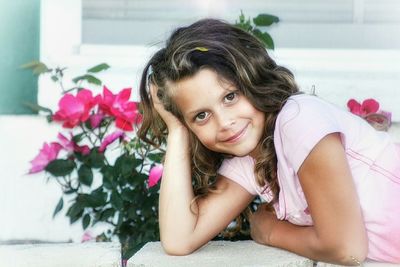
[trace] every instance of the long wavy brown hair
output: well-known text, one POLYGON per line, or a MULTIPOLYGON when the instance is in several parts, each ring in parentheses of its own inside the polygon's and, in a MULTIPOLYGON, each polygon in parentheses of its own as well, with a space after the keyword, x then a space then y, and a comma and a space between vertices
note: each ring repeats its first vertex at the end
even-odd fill
MULTIPOLYGON (((166 110, 170 111, 184 123, 183 116, 175 104, 168 85, 193 76, 201 69, 207 68, 216 72, 220 78, 231 83, 259 110, 265 113, 265 130, 259 145, 261 153, 255 160, 254 172, 258 184, 267 188, 274 196, 272 203, 278 200, 279 186, 277 178, 277 161, 273 139, 274 128, 277 115, 289 97, 299 92, 292 73, 287 69, 278 65, 271 59, 262 43, 250 34, 236 27, 222 21, 213 19, 204 19, 194 23, 189 26, 176 29, 166 43, 165 47, 156 52, 143 71, 140 88, 141 101, 144 117, 139 133, 141 139, 156 146, 161 145, 167 134, 166 126, 153 107, 149 94, 148 83, 154 84, 158 89, 158 95, 166 110)), ((190 141, 192 164, 192 170, 196 196, 203 196, 213 190, 212 186, 221 163, 226 156, 209 150, 202 145, 191 132, 190 141)))

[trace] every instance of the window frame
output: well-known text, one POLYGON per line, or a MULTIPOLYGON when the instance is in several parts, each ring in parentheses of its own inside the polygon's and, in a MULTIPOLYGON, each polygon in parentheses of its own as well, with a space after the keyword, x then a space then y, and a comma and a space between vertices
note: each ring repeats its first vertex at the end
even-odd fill
MULTIPOLYGON (((383 109, 393 112, 393 119, 400 121, 400 105, 396 104, 393 98, 400 99, 399 90, 400 78, 400 50, 384 48, 378 49, 359 49, 313 48, 304 44, 294 48, 278 48, 270 54, 279 62, 277 63, 288 67, 294 71, 304 91, 311 90, 313 78, 327 76, 326 83, 340 81, 344 75, 351 76, 351 84, 344 84, 347 88, 358 87, 353 91, 358 95, 351 95, 347 90, 325 89, 323 81, 321 87, 316 84, 317 94, 343 106, 346 98, 352 97, 361 99, 369 97, 377 98, 381 103, 383 109), (387 81, 384 89, 375 90, 368 83, 373 84, 380 79, 387 81), (364 91, 357 89, 362 86, 370 88, 364 91), (369 74, 373 74, 374 78, 369 78, 369 74), (345 94, 341 98, 338 94, 345 94)), ((70 69, 65 79, 81 74, 88 68, 96 64, 104 62, 108 63, 113 67, 101 78, 107 84, 112 85, 114 90, 119 90, 126 87, 138 88, 141 70, 146 62, 158 47, 150 47, 143 45, 99 45, 82 43, 82 0, 41 0, 41 37, 40 60, 50 66, 65 66, 70 69)), ((49 77, 44 76, 39 78, 39 87, 38 100, 39 104, 53 109, 57 109, 57 102, 60 96, 59 91, 49 77)), ((321 40, 332 34, 338 26, 337 24, 323 24, 319 25, 312 25, 316 31, 309 35, 321 40)), ((283 24, 270 31, 274 37, 279 35, 278 27, 283 27, 287 31, 300 31, 309 32, 311 25, 283 24)), ((360 27, 375 34, 372 30, 379 31, 379 25, 373 24, 355 24, 349 25, 341 25, 351 33, 360 31, 360 27)), ((392 30, 399 24, 382 26, 392 30)), ((354 16, 358 22, 362 20, 361 15, 354 16)), ((133 98, 138 99, 137 93, 133 98)), ((372 42, 368 38, 366 42, 372 42)))

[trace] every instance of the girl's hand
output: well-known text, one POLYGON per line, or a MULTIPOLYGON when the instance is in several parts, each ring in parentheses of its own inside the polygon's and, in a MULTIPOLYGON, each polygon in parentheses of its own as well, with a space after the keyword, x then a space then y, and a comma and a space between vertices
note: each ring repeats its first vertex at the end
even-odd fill
POLYGON ((169 132, 171 132, 171 130, 180 129, 185 129, 187 132, 187 128, 170 112, 166 110, 165 109, 162 103, 159 99, 157 95, 158 90, 156 86, 150 83, 149 85, 150 87, 150 92, 153 103, 155 109, 166 124, 169 132))
POLYGON ((277 222, 279 221, 273 211, 267 210, 267 204, 262 204, 258 207, 257 211, 253 213, 250 217, 250 222, 251 236, 254 241, 260 244, 266 245, 270 245, 270 237, 274 227, 277 222))

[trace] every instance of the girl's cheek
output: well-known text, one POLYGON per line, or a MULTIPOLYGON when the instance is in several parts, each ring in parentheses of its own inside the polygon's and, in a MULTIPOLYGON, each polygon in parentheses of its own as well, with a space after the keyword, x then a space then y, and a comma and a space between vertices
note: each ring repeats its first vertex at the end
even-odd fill
POLYGON ((212 142, 212 140, 208 134, 207 135, 207 130, 203 129, 200 133, 196 134, 195 132, 195 134, 201 143, 208 148, 209 148, 212 142))

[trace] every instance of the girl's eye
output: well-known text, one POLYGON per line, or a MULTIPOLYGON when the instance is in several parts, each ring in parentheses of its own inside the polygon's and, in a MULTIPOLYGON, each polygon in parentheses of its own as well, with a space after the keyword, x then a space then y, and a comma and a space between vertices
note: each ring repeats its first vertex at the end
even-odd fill
POLYGON ((228 93, 225 97, 226 102, 230 102, 234 101, 237 95, 237 93, 235 92, 230 92, 232 93, 228 93))
POLYGON ((201 112, 197 114, 194 119, 195 119, 196 122, 200 122, 204 121, 207 117, 208 116, 207 112, 201 112))

